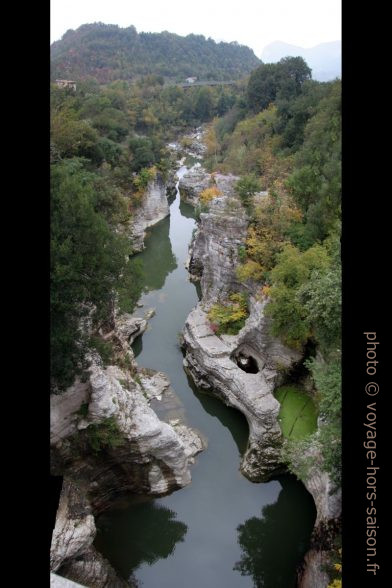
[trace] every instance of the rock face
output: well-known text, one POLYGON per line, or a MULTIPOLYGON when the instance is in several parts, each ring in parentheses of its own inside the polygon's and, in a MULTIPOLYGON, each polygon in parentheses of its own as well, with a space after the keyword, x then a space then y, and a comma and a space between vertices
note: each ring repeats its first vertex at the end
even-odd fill
MULTIPOLYGON (((246 288, 249 295, 249 316, 242 330, 235 336, 216 336, 210 326, 207 315, 208 308, 219 299, 225 299, 231 292, 244 291, 245 286, 238 281, 236 271, 239 261, 239 249, 245 242, 248 224, 248 218, 234 192, 236 177, 215 174, 215 182, 222 195, 210 201, 208 212, 200 214, 200 222, 191 247, 188 267, 191 277, 200 280, 202 300, 188 317, 183 331, 185 354, 184 364, 197 384, 217 395, 227 404, 241 411, 247 419, 249 426, 249 438, 247 450, 242 459, 241 472, 253 481, 265 481, 281 470, 281 452, 282 436, 278 422, 279 404, 273 394, 274 389, 282 383, 283 376, 293 365, 301 360, 301 354, 284 346, 279 340, 269 335, 269 320, 263 312, 267 301, 250 286, 246 288), (241 362, 241 358, 252 358, 252 374, 241 368, 250 362, 241 362)), ((331 541, 338 526, 341 508, 339 491, 331 494, 331 483, 328 475, 315 465, 305 485, 313 497, 317 511, 317 518, 311 541, 311 548, 306 555, 298 580, 300 588, 326 588, 329 580, 323 566, 327 562, 331 541)), ((200 169, 184 177, 182 189, 189 201, 196 204, 200 193, 212 180, 200 169)), ((259 193, 256 198, 264 198, 267 193, 259 193)))
MULTIPOLYGON (((195 433, 189 430, 189 444, 185 444, 183 439, 172 426, 160 420, 149 405, 143 387, 126 372, 115 366, 104 367, 97 362, 91 365, 88 383, 83 386, 79 383, 61 395, 52 397, 52 428, 51 432, 52 464, 55 473, 64 473, 77 480, 84 486, 95 512, 100 512, 109 506, 113 497, 129 492, 162 495, 186 485, 191 481, 189 466, 193 457, 189 451, 189 446, 194 446, 195 433), (98 452, 93 449, 110 432, 106 429, 114 420, 116 427, 115 443, 102 444, 98 452), (77 401, 71 401, 76 394, 80 401, 79 412, 75 411, 77 401), (83 414, 79 414, 82 403, 85 408, 83 414), (91 430, 95 436, 91 441, 91 430)), ((155 381, 148 383, 149 377, 144 374, 143 379, 150 394, 155 381)), ((200 440, 198 451, 204 448, 200 440)))
POLYGON ((178 419, 174 426, 159 419, 149 403, 153 400, 157 402, 169 392, 173 395, 168 378, 163 373, 138 369, 129 342, 146 328, 146 320, 126 315, 114 318, 114 329, 105 335, 115 344, 118 358, 124 360, 127 367, 116 365, 104 367, 98 355, 91 356, 87 382, 78 381, 62 394, 51 396, 51 462, 53 475, 63 475, 65 481, 52 540, 51 563, 52 571, 91 588, 121 588, 127 584, 116 578, 114 572, 92 545, 95 534, 94 516, 108 508, 114 499, 127 493, 163 495, 189 484, 191 480, 190 467, 195 457, 204 447, 201 436, 178 419))
POLYGON ((181 199, 186 202, 194 206, 196 206, 199 202, 199 196, 202 191, 210 186, 210 174, 203 169, 200 164, 195 164, 188 172, 183 175, 179 182, 179 188, 181 199))
POLYGON ((248 222, 244 209, 234 195, 234 186, 238 178, 234 176, 224 176, 216 174, 216 185, 221 195, 211 201, 208 212, 200 214, 200 222, 190 250, 189 272, 195 278, 199 278, 202 292, 203 300, 205 304, 222 297, 224 298, 228 293, 243 290, 241 285, 236 275, 236 268, 239 262, 239 248, 245 244, 248 222))
POLYGON ((245 415, 249 426, 249 437, 248 446, 241 463, 241 472, 252 481, 265 481, 281 470, 280 453, 282 437, 277 418, 280 406, 272 393, 279 379, 278 364, 287 367, 300 358, 297 354, 285 348, 277 341, 270 341, 266 334, 260 336, 258 342, 254 344, 253 335, 258 326, 261 329, 266 320, 262 312, 262 305, 254 300, 251 313, 243 329, 235 336, 226 335, 219 337, 214 334, 210 326, 207 315, 200 304, 188 316, 184 330, 184 345, 186 352, 184 363, 198 386, 209 389, 227 404, 237 409, 245 415), (238 366, 235 358, 238 351, 245 349, 253 353, 252 357, 256 360, 259 369, 258 373, 247 373, 238 366))
POLYGON ((96 528, 90 505, 83 492, 70 479, 64 479, 55 525, 53 532, 50 556, 50 564, 51 570, 73 581, 86 586, 93 586, 97 588, 124 588, 134 585, 119 579, 107 560, 98 553, 92 544, 96 534, 96 528))
POLYGON ((225 403, 238 409, 246 416, 249 426, 249 436, 248 447, 241 464, 241 471, 252 481, 266 480, 281 469, 280 452, 282 437, 277 418, 281 406, 272 394, 280 377, 278 368, 287 368, 300 359, 299 354, 286 348, 277 340, 267 334, 268 320, 264 315, 265 302, 258 300, 252 295, 250 299, 250 314, 243 329, 235 336, 218 336, 212 331, 206 311, 211 304, 219 299, 225 299, 232 292, 245 290, 236 277, 236 267, 239 262, 239 247, 245 243, 248 221, 246 214, 234 190, 238 176, 215 174, 214 180, 220 195, 210 202, 208 213, 200 213, 200 221, 190 252, 189 272, 200 279, 203 300, 188 316, 184 329, 185 364, 198 386, 209 389, 222 398, 225 403), (255 373, 248 373, 239 367, 237 359, 240 354, 252 357, 258 368, 255 373))
MULTIPOLYGON (((328 574, 324 570, 325 566, 330 558, 328 553, 332 546, 334 538, 341 530, 341 489, 334 488, 329 476, 327 472, 322 471, 319 467, 313 465, 305 482, 305 486, 312 495, 316 506, 317 516, 311 539, 311 546, 304 559, 304 563, 300 572, 298 580, 298 584, 299 588, 311 588, 315 587, 326 588, 329 582, 328 574)), ((316 464, 319 457, 317 449, 309 450, 309 458, 316 458, 316 464)))
POLYGON ((145 229, 155 224, 170 214, 169 206, 166 193, 166 186, 161 176, 158 172, 155 180, 149 182, 141 205, 136 211, 132 220, 131 231, 132 243, 134 251, 141 251, 144 247, 145 229))

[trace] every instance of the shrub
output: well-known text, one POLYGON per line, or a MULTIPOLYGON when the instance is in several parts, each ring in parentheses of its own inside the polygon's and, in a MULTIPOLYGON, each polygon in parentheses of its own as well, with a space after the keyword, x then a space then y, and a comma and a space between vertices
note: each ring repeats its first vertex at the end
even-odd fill
POLYGON ((253 211, 253 205, 252 198, 255 193, 261 190, 261 185, 258 179, 253 175, 248 175, 241 178, 237 183, 235 189, 237 193, 240 197, 243 204, 250 215, 253 211))
POLYGON ((214 198, 220 195, 221 193, 217 187, 216 186, 212 186, 212 187, 207 188, 201 192, 200 196, 200 200, 202 204, 206 205, 207 204, 214 198))
POLYGON ((120 446, 125 441, 119 429, 115 418, 112 416, 97 424, 92 424, 86 429, 87 439, 90 446, 93 452, 97 453, 105 448, 114 448, 120 446))
POLYGON ((134 178, 133 182, 138 192, 144 191, 147 187, 149 182, 155 179, 157 171, 155 167, 149 168, 142 168, 137 176, 134 178))
POLYGON ((249 314, 246 297, 244 294, 234 293, 229 296, 229 302, 224 304, 218 303, 212 306, 208 314, 208 317, 211 322, 211 329, 219 335, 224 334, 228 334, 233 335, 238 333, 242 329, 249 314))
POLYGON ((263 270, 260 264, 255 261, 249 259, 237 268, 236 273, 238 278, 242 283, 250 279, 257 281, 261 280, 263 276, 263 270))
POLYGON ((89 342, 89 347, 96 350, 100 356, 104 365, 105 366, 110 365, 113 361, 113 346, 110 341, 106 341, 100 337, 95 335, 90 337, 89 342))
POLYGON ((281 451, 281 461, 286 464, 290 472, 303 482, 306 482, 311 469, 315 463, 315 457, 309 455, 309 449, 313 442, 313 436, 302 439, 285 439, 281 451))

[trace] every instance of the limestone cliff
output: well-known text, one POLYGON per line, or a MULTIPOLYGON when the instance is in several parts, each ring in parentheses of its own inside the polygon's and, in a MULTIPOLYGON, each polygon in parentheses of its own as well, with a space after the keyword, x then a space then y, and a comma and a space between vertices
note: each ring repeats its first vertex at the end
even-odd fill
POLYGON ((59 574, 51 584, 56 586, 60 578, 65 577, 83 586, 93 586, 97 588, 123 588, 135 585, 132 581, 126 582, 119 578, 107 560, 94 548, 93 543, 96 533, 96 529, 91 507, 83 491, 69 479, 65 478, 63 484, 56 520, 55 527, 53 531, 50 558, 50 565, 52 572, 59 574))
POLYGON ((131 221, 130 231, 130 235, 132 239, 132 246, 134 251, 141 251, 144 247, 145 230, 149 227, 155 224, 170 214, 169 206, 166 192, 167 188, 160 173, 157 173, 156 178, 149 182, 142 200, 141 205, 137 208, 131 221))
POLYGON ((318 449, 314 448, 309 450, 307 457, 314 462, 304 482, 305 486, 312 496, 316 505, 317 515, 312 535, 310 548, 306 555, 298 576, 298 588, 312 588, 317 587, 326 588, 329 582, 328 574, 324 571, 327 564, 331 565, 330 558, 330 551, 333 546, 335 538, 341 531, 341 489, 335 487, 331 481, 329 474, 320 468, 321 457, 318 449))
MULTIPOLYGON (((264 312, 267 301, 252 285, 240 284, 235 273, 239 262, 239 249, 245 242, 248 224, 248 218, 234 192, 235 177, 216 174, 215 181, 222 194, 210 203, 208 212, 201 213, 197 230, 190 248, 189 271, 192 278, 200 280, 202 300, 188 316, 184 329, 185 366, 197 384, 217 395, 226 403, 240 410, 246 416, 249 426, 249 437, 248 446, 241 463, 241 472, 253 481, 265 480, 283 469, 281 461, 281 445, 283 441, 278 421, 279 405, 273 394, 274 389, 282 383, 283 375, 302 359, 301 354, 287 347, 269 334, 269 321, 264 312), (223 335, 218 337, 213 331, 209 323, 207 312, 211 304, 226 297, 230 292, 246 290, 249 295, 249 316, 242 330, 235 336, 223 335), (256 373, 248 373, 241 368, 238 360, 241 356, 252 357, 257 366, 256 373)), ((328 559, 328 550, 338 529, 341 509, 340 491, 332 491, 330 478, 320 467, 319 455, 304 485, 312 495, 317 509, 317 517, 311 541, 311 548, 306 555, 298 580, 300 588, 327 588, 328 577, 323 567, 328 559)), ((211 185, 211 179, 203 169, 184 177, 180 185, 181 195, 194 204, 198 204, 200 193, 207 185, 211 185)))
POLYGON ((257 324, 262 325, 266 320, 262 312, 263 304, 252 299, 252 311, 243 329, 235 336, 224 335, 220 337, 216 336, 210 326, 206 313, 200 304, 189 315, 184 328, 185 366, 199 386, 210 390, 217 395, 227 404, 237 409, 245 415, 249 426, 249 435, 248 446, 241 463, 241 472, 253 481, 265 481, 281 470, 280 453, 282 437, 278 421, 279 404, 273 395, 273 391, 279 380, 278 365, 289 367, 299 356, 280 345, 278 341, 273 341, 271 345, 253 340, 253 334, 257 324), (236 360, 239 354, 243 350, 251 354, 257 363, 259 372, 255 373, 247 373, 239 367, 236 360))
POLYGON ((64 476, 64 486, 52 539, 51 569, 68 578, 92 588, 110 587, 114 588, 126 585, 116 578, 114 572, 92 545, 95 534, 94 516, 108 508, 114 499, 127 493, 163 495, 189 484, 191 480, 190 468, 195 456, 204 446, 199 434, 179 421, 174 426, 160 420, 150 405, 150 400, 164 397, 171 389, 169 380, 163 373, 143 370, 138 368, 129 345, 136 333, 142 332, 147 324, 145 319, 125 315, 114 319, 114 328, 103 336, 111 339, 117 349, 118 365, 104 366, 98 354, 91 355, 88 377, 84 382, 79 380, 62 394, 51 396, 51 465, 53 474, 64 476))
POLYGON ((201 166, 199 162, 188 171, 182 177, 179 182, 179 189, 182 200, 194 206, 196 206, 199 202, 199 194, 210 185, 210 175, 201 166))
POLYGON ((235 336, 224 335, 219 337, 212 330, 206 312, 209 306, 218 299, 225 299, 230 292, 245 290, 236 275, 236 267, 239 262, 239 247, 245 243, 248 221, 247 216, 234 190, 237 176, 216 174, 213 181, 221 194, 211 201, 208 212, 200 214, 200 221, 190 252, 189 272, 195 277, 199 277, 203 296, 202 301, 188 316, 184 329, 185 365, 198 385, 210 389, 227 403, 241 411, 247 419, 250 433, 248 447, 241 464, 241 471, 252 481, 266 480, 281 469, 280 452, 282 437, 278 421, 279 404, 272 394, 280 378, 280 369, 287 368, 300 359, 299 354, 287 348, 267 333, 268 320, 264 315, 265 302, 252 292, 250 298, 250 314, 243 329, 235 336), (251 357, 257 364, 257 373, 248 373, 239 367, 237 360, 242 352, 251 357))

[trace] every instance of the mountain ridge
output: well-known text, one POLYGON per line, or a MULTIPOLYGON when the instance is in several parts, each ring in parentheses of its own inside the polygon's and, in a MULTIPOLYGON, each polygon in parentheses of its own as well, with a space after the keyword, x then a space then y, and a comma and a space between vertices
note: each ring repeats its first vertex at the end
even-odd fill
POLYGON ((245 76, 262 63, 249 47, 233 42, 216 42, 210 38, 206 39, 203 35, 190 34, 184 37, 167 31, 159 33, 138 33, 133 25, 126 28, 102 23, 83 24, 77 30, 69 29, 61 39, 51 44, 52 79, 58 78, 81 79, 94 76, 100 83, 105 83, 118 79, 132 79, 147 75, 158 75, 168 79, 183 80, 188 77, 195 77, 205 80, 235 80, 245 76))

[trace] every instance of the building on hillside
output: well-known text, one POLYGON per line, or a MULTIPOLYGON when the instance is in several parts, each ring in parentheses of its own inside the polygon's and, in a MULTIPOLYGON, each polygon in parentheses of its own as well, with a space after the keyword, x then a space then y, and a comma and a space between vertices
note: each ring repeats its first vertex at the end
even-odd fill
POLYGON ((76 91, 76 81, 68 80, 63 80, 59 79, 54 83, 60 88, 70 88, 74 91, 76 91))
POLYGON ((195 82, 197 79, 197 77, 189 77, 185 79, 186 83, 191 83, 191 84, 195 82))

